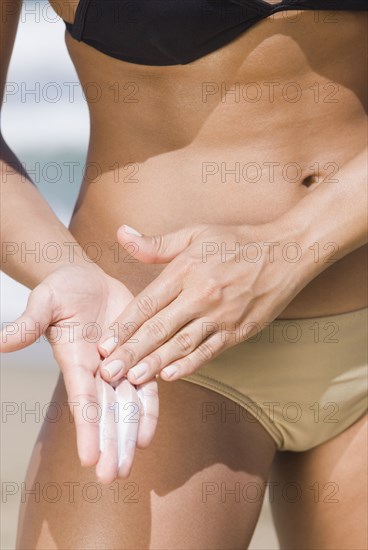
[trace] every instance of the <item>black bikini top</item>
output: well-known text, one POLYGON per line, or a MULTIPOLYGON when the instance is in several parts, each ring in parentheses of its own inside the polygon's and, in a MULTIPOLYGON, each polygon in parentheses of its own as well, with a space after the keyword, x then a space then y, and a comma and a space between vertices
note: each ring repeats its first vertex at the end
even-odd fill
POLYGON ((73 24, 65 22, 66 26, 73 38, 83 42, 112 57, 134 63, 148 65, 173 65, 189 63, 227 44, 257 22, 279 11, 288 10, 343 10, 350 11, 367 10, 366 0, 284 0, 276 4, 270 4, 265 0, 80 0, 77 7, 73 24))

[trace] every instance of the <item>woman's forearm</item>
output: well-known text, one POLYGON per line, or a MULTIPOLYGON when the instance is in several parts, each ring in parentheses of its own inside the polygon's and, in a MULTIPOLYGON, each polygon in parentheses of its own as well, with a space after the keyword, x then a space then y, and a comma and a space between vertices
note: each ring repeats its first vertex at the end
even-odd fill
POLYGON ((277 236, 287 235, 287 239, 300 245, 301 254, 300 265, 301 282, 306 284, 333 263, 367 243, 367 151, 366 148, 340 169, 336 176, 337 182, 323 181, 312 191, 293 207, 279 218, 276 223, 278 229, 277 236))
POLYGON ((92 265, 70 232, 60 221, 35 187, 19 161, 1 137, 0 177, 1 181, 1 269, 13 278, 30 288, 34 288, 42 280, 56 269, 65 264, 92 265))

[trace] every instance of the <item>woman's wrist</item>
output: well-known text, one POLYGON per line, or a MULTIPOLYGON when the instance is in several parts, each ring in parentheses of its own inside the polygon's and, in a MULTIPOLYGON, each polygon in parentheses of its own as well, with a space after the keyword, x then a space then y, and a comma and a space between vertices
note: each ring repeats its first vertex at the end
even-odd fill
POLYGON ((336 181, 322 181, 317 187, 281 216, 272 222, 261 225, 263 235, 275 235, 275 241, 280 241, 280 248, 285 252, 281 255, 288 263, 293 263, 292 258, 288 258, 286 251, 298 253, 300 257, 295 263, 297 277, 304 286, 331 265, 350 253, 367 243, 367 188, 366 165, 366 151, 362 151, 338 170, 336 181))
POLYGON ((49 238, 46 239, 42 237, 37 239, 31 235, 26 239, 21 236, 10 241, 2 241, 2 262, 1 267, 4 272, 29 288, 32 289, 44 280, 48 276, 60 268, 75 266, 85 269, 96 271, 102 271, 93 260, 89 258, 86 252, 82 248, 65 226, 58 223, 49 227, 49 238))
POLYGON ((325 250, 322 255, 311 241, 307 226, 304 222, 294 224, 286 217, 281 217, 273 221, 255 225, 243 225, 239 227, 242 243, 242 256, 245 261, 252 262, 257 260, 267 262, 287 271, 291 269, 294 273, 295 286, 300 290, 311 280, 315 277, 325 259, 325 250))
POLYGON ((321 272, 333 263, 333 254, 336 250, 335 246, 320 239, 319 235, 310 230, 310 226, 306 217, 299 217, 295 219, 287 214, 269 223, 263 225, 264 235, 272 236, 271 243, 266 244, 269 247, 273 246, 273 253, 271 257, 271 261, 277 260, 284 263, 285 269, 289 269, 293 270, 297 285, 300 291, 321 272))

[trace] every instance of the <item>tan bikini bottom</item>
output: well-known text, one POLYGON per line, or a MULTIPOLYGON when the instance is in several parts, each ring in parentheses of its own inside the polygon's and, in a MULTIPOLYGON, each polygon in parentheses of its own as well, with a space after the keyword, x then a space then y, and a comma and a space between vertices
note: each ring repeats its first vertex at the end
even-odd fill
POLYGON ((209 402, 204 408, 204 415, 216 414, 227 415, 231 414, 246 415, 248 419, 260 422, 274 440, 279 450, 300 451, 308 450, 334 437, 353 424, 367 409, 367 359, 368 307, 352 312, 326 316, 300 319, 276 320, 265 327, 255 336, 226 350, 195 373, 183 379, 205 387, 231 399, 239 410, 228 410, 227 402, 221 412, 209 402))

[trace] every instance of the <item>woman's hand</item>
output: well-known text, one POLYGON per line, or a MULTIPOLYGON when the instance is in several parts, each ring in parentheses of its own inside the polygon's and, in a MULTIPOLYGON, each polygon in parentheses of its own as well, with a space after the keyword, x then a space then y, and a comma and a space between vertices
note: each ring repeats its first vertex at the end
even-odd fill
POLYGON ((184 229, 171 234, 151 237, 143 236, 125 225, 118 230, 118 237, 122 245, 134 242, 137 248, 136 258, 143 262, 160 263, 170 262, 157 278, 129 303, 115 322, 113 331, 108 329, 101 339, 99 346, 101 354, 106 358, 101 365, 101 375, 107 380, 115 381, 125 374, 132 383, 143 383, 159 373, 164 380, 174 380, 192 373, 225 349, 246 339, 263 329, 265 325, 275 319, 307 282, 302 270, 298 269, 302 259, 295 260, 295 255, 300 255, 300 243, 290 242, 300 239, 294 232, 270 223, 261 225, 227 226, 223 225, 199 226, 184 229))
POLYGON ((6 327, 1 334, 1 352, 9 352, 21 349, 35 342, 44 333, 52 346, 54 355, 63 375, 68 397, 68 403, 75 420, 78 452, 82 465, 89 466, 96 465, 96 474, 103 483, 110 483, 119 475, 123 477, 128 475, 133 461, 135 446, 147 447, 152 439, 156 428, 158 413, 157 383, 154 381, 135 387, 125 379, 115 388, 103 381, 98 375, 98 368, 101 358, 96 345, 101 335, 134 297, 123 284, 107 275, 93 263, 86 267, 73 265, 61 267, 45 278, 30 294, 26 310, 17 320, 6 327))

